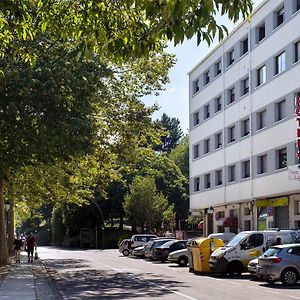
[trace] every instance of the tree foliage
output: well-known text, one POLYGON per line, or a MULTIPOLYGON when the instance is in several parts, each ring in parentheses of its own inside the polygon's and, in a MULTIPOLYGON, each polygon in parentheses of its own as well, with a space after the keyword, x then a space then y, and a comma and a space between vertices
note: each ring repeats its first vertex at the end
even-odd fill
POLYGON ((53 0, 7 0, 1 1, 0 8, 1 13, 0 22, 0 31, 4 34, 0 35, 1 50, 0 56, 5 54, 9 48, 13 45, 13 53, 24 57, 30 61, 34 56, 34 51, 29 47, 21 47, 18 42, 22 40, 31 40, 41 31, 50 33, 56 36, 57 40, 72 40, 78 49, 78 54, 88 56, 92 52, 96 52, 103 57, 118 61, 135 57, 145 56, 161 47, 161 42, 166 40, 173 41, 175 45, 196 35, 198 45, 203 39, 209 43, 217 35, 221 40, 227 32, 227 28, 217 22, 215 16, 218 10, 222 15, 226 14, 230 20, 237 21, 240 16, 247 18, 252 10, 252 0, 232 0, 228 1, 220 0, 188 0, 184 1, 178 0, 124 0, 120 1, 100 0, 65 0, 61 1, 53 0))
POLYGON ((161 138, 160 137, 161 142, 159 145, 155 146, 155 150, 157 151, 164 152, 169 152, 176 147, 183 134, 183 133, 179 125, 180 123, 179 119, 172 117, 174 118, 169 117, 166 113, 163 113, 160 120, 156 120, 155 124, 157 125, 159 129, 163 131, 161 138))
POLYGON ((159 229, 164 217, 163 213, 168 209, 168 201, 162 194, 157 191, 154 178, 149 176, 147 177, 136 176, 130 186, 130 192, 125 196, 124 209, 131 221, 133 225, 138 226, 143 230, 144 226, 146 226, 150 229, 159 229))

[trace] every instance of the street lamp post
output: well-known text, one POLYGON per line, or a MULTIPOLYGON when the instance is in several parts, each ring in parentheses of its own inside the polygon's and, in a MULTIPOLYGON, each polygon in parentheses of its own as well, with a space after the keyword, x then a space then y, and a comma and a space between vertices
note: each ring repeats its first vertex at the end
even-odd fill
MULTIPOLYGON (((98 211, 101 218, 101 228, 102 244, 102 248, 104 251, 104 216, 101 208, 96 201, 92 200, 92 202, 96 207, 98 211)), ((97 247, 98 237, 97 235, 98 231, 98 227, 96 225, 96 249, 97 247)))

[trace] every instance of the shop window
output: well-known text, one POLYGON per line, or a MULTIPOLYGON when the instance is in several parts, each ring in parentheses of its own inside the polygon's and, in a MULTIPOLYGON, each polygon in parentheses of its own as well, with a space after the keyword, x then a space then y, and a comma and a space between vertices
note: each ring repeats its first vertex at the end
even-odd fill
POLYGON ((249 207, 245 207, 244 210, 244 216, 249 216, 251 214, 250 209, 249 207))
MULTIPOLYGON (((295 201, 295 214, 298 214, 299 216, 300 212, 300 201, 295 201)), ((300 226, 299 227, 300 229, 300 226)))

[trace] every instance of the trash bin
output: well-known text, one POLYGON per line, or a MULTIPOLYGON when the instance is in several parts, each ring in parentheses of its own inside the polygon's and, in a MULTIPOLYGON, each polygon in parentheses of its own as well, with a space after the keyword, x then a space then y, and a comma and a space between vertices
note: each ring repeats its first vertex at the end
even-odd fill
POLYGON ((211 253, 220 247, 224 246, 224 242, 220 239, 214 238, 196 238, 189 243, 187 247, 188 251, 189 263, 190 271, 199 272, 210 272, 209 264, 209 260, 211 253))

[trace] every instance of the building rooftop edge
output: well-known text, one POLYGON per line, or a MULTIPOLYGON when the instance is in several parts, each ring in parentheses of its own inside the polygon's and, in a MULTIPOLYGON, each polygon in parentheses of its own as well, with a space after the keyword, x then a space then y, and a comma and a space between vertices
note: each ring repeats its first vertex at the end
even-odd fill
MULTIPOLYGON (((228 34, 229 35, 225 38, 208 53, 205 57, 200 60, 200 62, 195 65, 187 74, 188 76, 200 66, 206 59, 220 47, 222 46, 225 41, 229 39, 229 37, 233 35, 246 21, 247 23, 247 19, 242 21, 228 34)), ((270 0, 263 0, 253 11, 252 16, 268 2, 270 0)))

